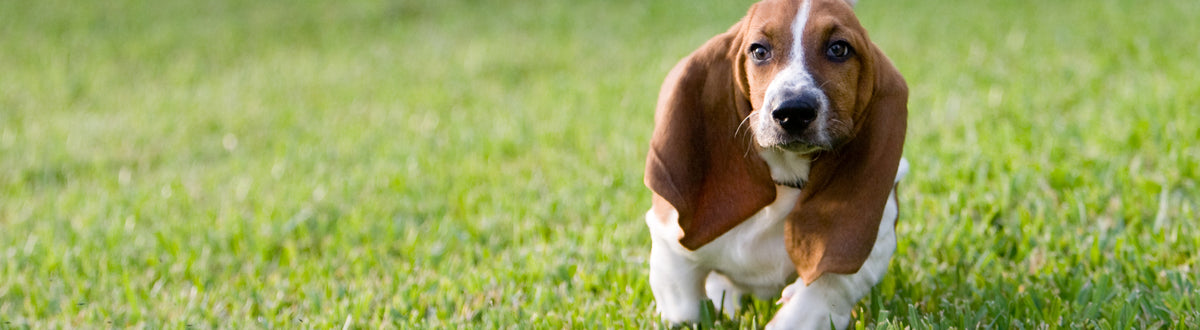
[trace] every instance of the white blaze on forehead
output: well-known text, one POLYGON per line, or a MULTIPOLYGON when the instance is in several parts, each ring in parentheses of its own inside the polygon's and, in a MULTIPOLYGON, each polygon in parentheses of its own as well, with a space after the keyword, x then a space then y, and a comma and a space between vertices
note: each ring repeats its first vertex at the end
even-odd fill
POLYGON ((805 76, 808 76, 803 60, 804 51, 803 50, 803 36, 809 14, 811 2, 809 0, 805 0, 798 11, 795 20, 792 25, 793 42, 791 52, 791 57, 788 65, 789 69, 795 67, 804 72, 805 76))
POLYGON ((791 30, 793 38, 789 53, 788 61, 785 68, 777 74, 769 85, 764 96, 764 108, 773 109, 783 102, 784 94, 790 91, 799 91, 804 85, 814 85, 814 81, 807 69, 804 60, 804 47, 803 33, 809 17, 810 7, 810 1, 806 0, 798 10, 792 23, 791 30))

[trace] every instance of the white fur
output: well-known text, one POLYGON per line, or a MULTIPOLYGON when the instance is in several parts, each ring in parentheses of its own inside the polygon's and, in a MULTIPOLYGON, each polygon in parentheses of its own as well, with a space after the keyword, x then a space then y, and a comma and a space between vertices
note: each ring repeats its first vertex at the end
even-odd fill
POLYGON ((772 179, 776 182, 785 183, 789 183, 802 182, 807 180, 811 166, 811 158, 807 155, 797 153, 778 149, 768 149, 760 152, 760 155, 768 165, 771 172, 772 179))
POLYGON ((779 292, 796 277, 794 266, 787 254, 783 239, 783 220, 793 207, 801 191, 785 186, 777 186, 777 200, 753 216, 713 241, 694 251, 684 248, 678 241, 678 213, 672 210, 670 219, 658 219, 654 210, 646 213, 646 221, 653 239, 650 260, 650 283, 660 313, 664 320, 674 323, 698 321, 700 304, 706 297, 705 280, 713 273, 718 274, 711 287, 716 303, 724 302, 726 312, 734 312, 741 294, 753 293, 763 299, 771 299, 778 296, 779 292))
MULTIPOLYGON (((711 299, 728 314, 736 314, 742 294, 752 294, 761 299, 781 298, 782 305, 768 328, 827 328, 831 322, 840 329, 848 324, 850 314, 854 306, 883 276, 896 246, 894 224, 898 215, 894 189, 886 204, 874 247, 869 257, 858 273, 847 275, 827 273, 807 287, 796 275, 794 265, 787 253, 784 241, 784 220, 799 197, 801 190, 777 185, 777 197, 775 201, 722 236, 694 251, 684 248, 679 242, 678 212, 670 210, 668 219, 659 219, 653 209, 646 213, 646 221, 652 237, 650 264, 650 283, 661 318, 670 323, 698 322, 700 305, 704 299, 711 299)), ((899 182, 908 172, 908 162, 902 159, 895 181, 899 182)))

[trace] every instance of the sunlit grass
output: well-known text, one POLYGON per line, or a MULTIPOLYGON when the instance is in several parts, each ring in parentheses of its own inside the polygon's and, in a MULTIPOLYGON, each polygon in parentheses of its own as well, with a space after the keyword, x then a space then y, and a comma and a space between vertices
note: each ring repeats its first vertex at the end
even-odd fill
MULTIPOLYGON (((347 324, 369 327, 651 327, 658 323, 645 277, 649 242, 641 216, 650 203, 641 175, 658 84, 674 62, 743 16, 749 2, 487 2, 455 1, 347 2, 11 1, 0 3, 0 213, 0 319, 6 327, 340 327, 347 324)), ((858 308, 861 325, 974 328, 989 325, 1136 328, 1200 323, 1196 272, 1200 210, 1200 79, 1199 3, 1192 1, 919 2, 862 0, 859 17, 909 81, 911 92, 907 154, 914 171, 901 187, 900 246, 887 277, 858 308)), ((737 320, 708 319, 707 326, 760 327, 774 311, 771 303, 757 301, 737 320)))

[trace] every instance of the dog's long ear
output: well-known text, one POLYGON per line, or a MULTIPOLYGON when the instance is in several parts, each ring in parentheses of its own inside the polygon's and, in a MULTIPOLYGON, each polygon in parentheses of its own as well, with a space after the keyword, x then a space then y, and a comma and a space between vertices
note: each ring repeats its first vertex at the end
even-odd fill
POLYGON ((679 242, 686 248, 696 249, 713 240, 773 201, 775 197, 775 189, 767 166, 753 148, 749 128, 740 126, 753 109, 739 82, 745 78, 735 75, 738 52, 730 47, 739 47, 742 23, 738 23, 727 32, 713 38, 674 67, 668 75, 661 89, 655 116, 656 124, 646 162, 645 183, 651 190, 671 204, 678 213, 678 222, 683 232, 679 242))
POLYGON ((872 45, 871 58, 863 66, 868 75, 859 88, 860 96, 870 92, 866 105, 855 116, 857 131, 853 138, 840 148, 820 153, 813 163, 807 185, 802 191, 800 201, 790 214, 786 227, 786 240, 789 252, 800 276, 808 285, 827 272, 849 274, 857 272, 869 256, 876 239, 884 208, 894 184, 902 152, 906 127, 908 90, 903 78, 886 57, 872 45))

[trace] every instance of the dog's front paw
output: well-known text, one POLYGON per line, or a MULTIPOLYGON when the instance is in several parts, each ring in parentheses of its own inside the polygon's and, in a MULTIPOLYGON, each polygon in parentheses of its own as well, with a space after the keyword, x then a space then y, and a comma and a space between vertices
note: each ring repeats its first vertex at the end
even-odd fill
POLYGON ((781 305, 786 304, 799 289, 796 286, 803 287, 803 285, 798 283, 794 283, 784 288, 781 294, 781 297, 776 301, 776 305, 781 305))
POLYGON ((795 282, 784 289, 778 302, 780 307, 770 322, 766 325, 766 329, 828 329, 832 327, 838 329, 844 329, 849 322, 852 305, 842 306, 844 299, 835 294, 827 295, 820 292, 823 288, 819 283, 806 287, 800 279, 795 282))
POLYGON ((740 310, 741 306, 741 298, 745 291, 736 285, 726 277, 716 272, 712 272, 707 278, 705 287, 707 296, 718 310, 722 312, 731 319, 736 317, 740 310))

